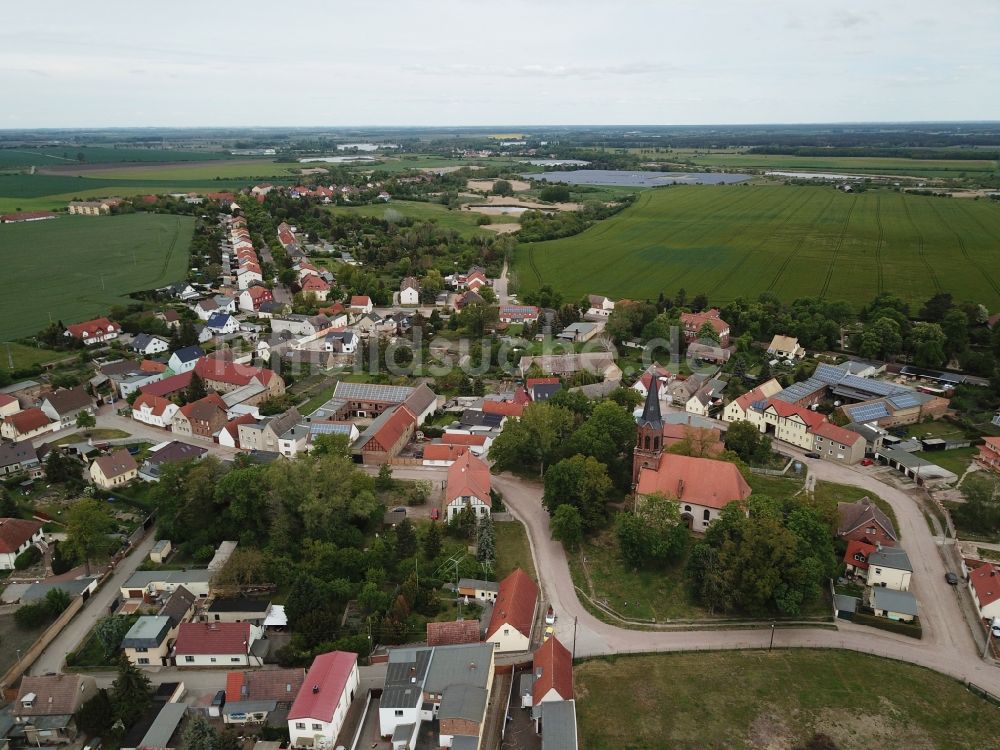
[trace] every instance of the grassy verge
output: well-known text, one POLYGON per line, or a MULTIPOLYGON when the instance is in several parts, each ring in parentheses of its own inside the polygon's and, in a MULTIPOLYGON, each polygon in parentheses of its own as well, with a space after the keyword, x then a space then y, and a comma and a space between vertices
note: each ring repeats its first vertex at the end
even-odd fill
POLYGON ((952 472, 961 477, 978 453, 978 447, 969 447, 943 451, 919 451, 914 454, 924 459, 952 472))
POLYGON ((497 556, 496 569, 497 581, 501 579, 517 568, 521 568, 537 581, 537 575, 525 528, 519 521, 505 521, 495 523, 496 533, 496 548, 497 556))
POLYGON ((64 445, 79 442, 85 442, 91 439, 96 441, 128 438, 131 433, 116 429, 95 428, 91 430, 76 432, 62 437, 55 441, 53 445, 64 445))
POLYGON ((624 657, 586 661, 574 670, 580 744, 591 750, 662 747, 745 748, 800 746, 819 731, 830 736, 839 750, 867 750, 874 746, 919 748, 962 748, 983 746, 983 737, 996 736, 1000 728, 1000 714, 995 707, 971 695, 962 685, 947 677, 916 666, 885 660, 874 656, 835 651, 799 650, 784 652, 720 652, 624 657))
POLYGON ((29 346, 13 342, 9 342, 0 346, 0 369, 7 369, 22 370, 44 365, 76 356, 70 352, 61 352, 29 346), (13 361, 13 368, 9 366, 13 361))

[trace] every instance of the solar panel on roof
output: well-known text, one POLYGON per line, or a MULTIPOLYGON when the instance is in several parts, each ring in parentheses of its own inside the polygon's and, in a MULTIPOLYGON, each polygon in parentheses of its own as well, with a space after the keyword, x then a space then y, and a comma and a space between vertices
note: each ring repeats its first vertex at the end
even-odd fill
POLYGON ((880 403, 865 404, 847 408, 853 421, 858 422, 867 422, 882 418, 888 417, 889 413, 884 403, 880 403))
POLYGON ((908 408, 917 406, 924 401, 918 394, 911 392, 896 394, 886 398, 896 409, 908 408))
POLYGON ((406 386, 399 386, 365 383, 353 383, 341 381, 335 386, 334 399, 347 400, 367 400, 398 403, 406 399, 414 389, 406 386))
POLYGON ((351 434, 351 425, 344 424, 314 423, 309 427, 310 434, 351 434))

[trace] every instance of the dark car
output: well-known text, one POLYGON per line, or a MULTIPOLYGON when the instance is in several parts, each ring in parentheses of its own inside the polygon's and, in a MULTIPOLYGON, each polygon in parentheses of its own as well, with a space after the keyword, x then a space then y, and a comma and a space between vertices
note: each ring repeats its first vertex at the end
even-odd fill
POLYGON ((945 577, 947 583, 951 585, 958 585, 959 581, 958 577, 955 573, 951 572, 946 572, 945 577))
POLYGON ((804 454, 806 458, 815 459, 820 459, 821 457, 822 456, 818 453, 814 452, 807 452, 804 454))

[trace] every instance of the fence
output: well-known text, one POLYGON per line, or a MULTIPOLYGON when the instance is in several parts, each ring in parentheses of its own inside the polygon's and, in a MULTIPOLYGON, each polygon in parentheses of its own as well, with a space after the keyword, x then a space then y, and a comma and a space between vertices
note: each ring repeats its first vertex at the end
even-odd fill
POLYGON ((997 696, 990 692, 970 682, 966 683, 966 685, 971 692, 984 700, 996 706, 1000 706, 1000 696, 997 696))
POLYGON ((771 476, 784 476, 789 470, 795 462, 795 457, 789 457, 788 461, 782 469, 772 469, 753 467, 749 467, 751 472, 757 474, 771 476))

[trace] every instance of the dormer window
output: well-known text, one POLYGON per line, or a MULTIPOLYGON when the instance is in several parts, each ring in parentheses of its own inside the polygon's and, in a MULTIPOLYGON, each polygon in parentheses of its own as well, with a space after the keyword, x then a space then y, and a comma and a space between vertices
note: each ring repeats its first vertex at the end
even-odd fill
POLYGON ((23 708, 29 708, 33 707, 36 700, 38 696, 33 692, 29 692, 22 698, 21 702, 23 708))

